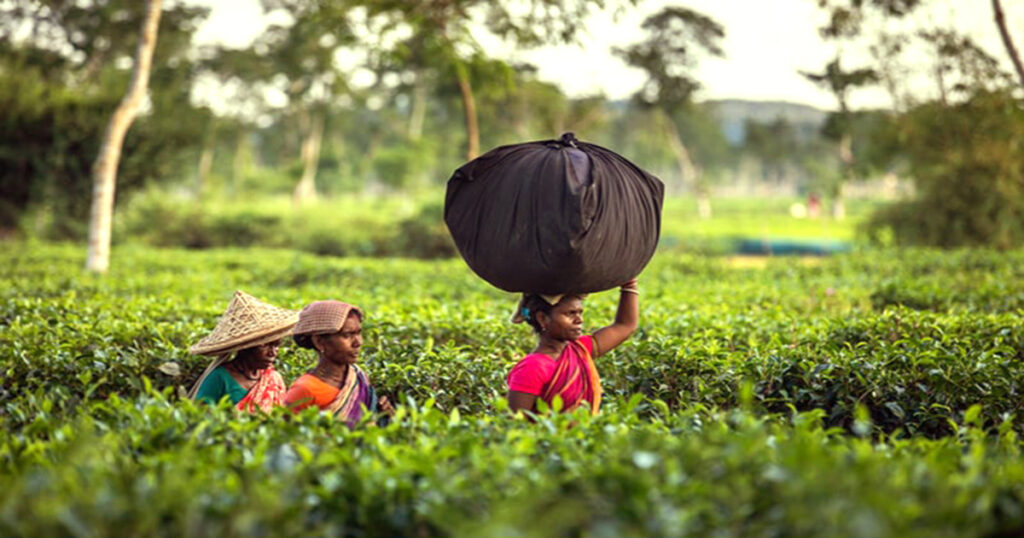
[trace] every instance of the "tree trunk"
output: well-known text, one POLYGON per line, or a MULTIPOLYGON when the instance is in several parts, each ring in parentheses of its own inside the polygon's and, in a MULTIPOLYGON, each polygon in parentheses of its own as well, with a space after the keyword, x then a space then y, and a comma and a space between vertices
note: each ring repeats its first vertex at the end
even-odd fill
POLYGON ((208 183, 214 155, 214 139, 211 121, 211 131, 208 135, 201 152, 197 168, 196 195, 197 200, 203 199, 208 183))
POLYGON ((996 22, 1003 42, 1009 56, 1014 66, 1020 81, 1021 86, 1024 87, 1024 67, 1016 50, 1011 37, 1006 26, 1005 17, 999 0, 992 0, 992 3, 996 22))
POLYGON ((663 124, 667 139, 672 150, 675 155, 681 178, 681 183, 689 188, 697 198, 698 208, 698 215, 703 219, 710 219, 712 215, 711 203, 709 193, 699 183, 699 170, 694 164, 673 120, 667 113, 662 113, 663 124))
POLYGON ((705 190, 702 189, 698 195, 697 201, 698 205, 698 214, 701 219, 707 220, 711 219, 713 215, 710 197, 709 193, 705 190))
POLYGON ((299 205, 316 197, 315 179, 320 152, 324 123, 323 117, 319 114, 314 113, 308 122, 308 129, 302 143, 301 154, 304 166, 302 176, 293 193, 293 204, 299 205))
POLYGON ((410 140, 417 141, 421 140, 426 111, 427 95, 427 90, 422 70, 417 69, 415 73, 415 80, 413 89, 408 131, 408 136, 410 140))
POLYGON ((937 85, 939 92, 939 99, 943 106, 948 106, 948 93, 946 87, 942 62, 940 59, 934 69, 937 85))
POLYGON ((247 171, 247 166, 249 162, 248 154, 247 133, 244 128, 239 130, 236 142, 236 146, 233 158, 231 183, 228 189, 228 194, 233 196, 242 185, 247 171))
POLYGON ((145 16, 142 22, 131 81, 128 91, 111 117, 105 130, 99 152, 92 169, 93 189, 88 238, 87 270, 102 273, 109 268, 112 216, 114 205, 117 169, 125 136, 138 111, 146 94, 154 49, 156 44, 162 0, 146 0, 145 16))
POLYGON ((840 183, 837 185, 832 194, 832 215, 835 220, 844 220, 846 215, 845 206, 843 195, 844 183, 853 180, 853 168, 854 156, 852 148, 852 135, 848 134, 844 134, 840 139, 839 148, 839 155, 842 169, 840 183))
POLYGON ((681 137, 673 121, 667 114, 663 114, 663 122, 666 138, 675 156, 680 175, 680 183, 685 186, 689 187, 695 194, 697 190, 696 179, 696 168, 693 163, 688 150, 683 142, 681 137))
POLYGON ((467 160, 475 159, 479 154, 479 136, 478 123, 475 102, 473 92, 465 66, 460 63, 456 66, 456 73, 464 111, 467 140, 467 149, 466 154, 467 160))

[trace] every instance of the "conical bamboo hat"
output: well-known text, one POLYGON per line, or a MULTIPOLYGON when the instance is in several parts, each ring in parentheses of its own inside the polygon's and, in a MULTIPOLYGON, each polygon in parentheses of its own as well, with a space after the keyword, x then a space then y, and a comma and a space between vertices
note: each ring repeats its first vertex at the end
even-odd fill
POLYGON ((236 291, 227 308, 212 332, 190 348, 190 353, 206 355, 221 355, 280 339, 290 334, 298 319, 298 311, 280 308, 263 302, 241 291, 236 291))

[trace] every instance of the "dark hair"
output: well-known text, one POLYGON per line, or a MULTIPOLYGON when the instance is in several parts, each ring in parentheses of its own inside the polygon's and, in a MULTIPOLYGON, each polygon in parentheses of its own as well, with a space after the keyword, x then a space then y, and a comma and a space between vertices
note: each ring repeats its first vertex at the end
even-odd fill
POLYGON ((523 302, 522 309, 524 310, 521 314, 525 320, 533 329, 536 334, 541 334, 541 327, 536 318, 537 313, 542 312, 549 315, 553 307, 539 295, 529 294, 523 302))
POLYGON ((299 334, 297 335, 293 335, 293 339, 298 346, 307 349, 313 349, 312 334, 299 334))

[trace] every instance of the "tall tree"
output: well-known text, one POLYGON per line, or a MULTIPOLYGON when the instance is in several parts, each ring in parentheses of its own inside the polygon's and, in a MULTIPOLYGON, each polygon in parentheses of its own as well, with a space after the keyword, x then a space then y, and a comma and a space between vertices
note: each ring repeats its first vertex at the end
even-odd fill
POLYGON ((840 58, 837 57, 826 66, 823 73, 802 72, 802 74, 809 80, 829 90, 836 99, 839 109, 831 121, 826 124, 829 128, 825 133, 838 142, 837 148, 842 170, 840 176, 843 179, 832 186, 832 192, 828 193, 832 200, 832 216, 838 220, 845 218, 845 204, 843 196, 843 183, 854 179, 855 159, 851 126, 853 116, 849 103, 849 95, 854 90, 879 81, 879 77, 874 70, 865 68, 846 70, 842 68, 840 58))
POLYGON ((684 7, 667 7, 647 18, 642 25, 648 36, 641 42, 612 50, 629 64, 643 70, 647 77, 643 86, 634 96, 635 102, 653 113, 655 124, 660 125, 676 156, 681 181, 689 186, 698 196, 699 212, 702 217, 710 219, 711 209, 708 189, 700 180, 699 168, 695 164, 690 150, 680 134, 680 116, 686 114, 693 104, 694 95, 702 87, 692 73, 701 55, 722 56, 721 41, 725 35, 723 27, 708 16, 684 7))
MULTIPOLYGON (((918 22, 920 29, 914 35, 932 60, 929 73, 939 89, 935 98, 916 102, 907 100, 897 119, 879 118, 878 127, 888 133, 874 138, 891 138, 878 145, 876 155, 866 160, 890 161, 895 147, 900 153, 898 160, 905 163, 917 189, 915 199, 898 203, 875 214, 872 226, 876 231, 882 226, 894 234, 899 243, 917 243, 944 246, 984 245, 1008 248, 1021 245, 1022 191, 1020 153, 1014 146, 1021 138, 1020 102, 1013 94, 1020 91, 1011 76, 1001 70, 996 59, 956 29, 918 22)), ((936 6, 935 0, 819 0, 819 5, 830 10, 830 21, 821 34, 851 43, 865 35, 866 21, 873 16, 872 22, 887 27, 889 18, 901 18, 922 8, 936 6)), ((1019 62, 1006 28, 1000 2, 993 1, 996 23, 1019 79, 1019 62)), ((892 47, 877 56, 899 55, 902 47, 892 47)))
POLYGON ((130 86, 125 96, 111 117, 104 134, 101 147, 93 168, 93 190, 89 229, 86 270, 104 273, 109 266, 111 230, 116 184, 116 176, 125 135, 135 118, 146 94, 153 55, 155 48, 163 0, 146 0, 144 17, 141 24, 130 86))
MULTIPOLYGON (((127 88, 145 5, 137 0, 19 0, 0 3, 0 129, 0 183, 0 226, 14 226, 45 237, 86 241, 91 202, 92 184, 91 170, 98 153, 104 129, 127 88)), ((190 168, 209 113, 189 102, 196 69, 191 47, 192 35, 209 10, 165 1, 160 17, 158 46, 154 54, 145 116, 136 119, 125 139, 117 174, 118 199, 146 186, 179 177, 185 165, 190 168)))
POLYGON ((367 8, 370 21, 383 42, 391 41, 394 52, 405 57, 407 69, 418 71, 418 77, 425 70, 438 70, 456 83, 460 95, 464 121, 466 158, 474 159, 480 151, 478 108, 474 89, 473 64, 488 63, 491 59, 474 37, 474 30, 487 32, 494 38, 516 47, 527 48, 550 43, 573 43, 581 26, 579 22, 594 10, 604 8, 608 0, 526 0, 517 4, 509 1, 481 0, 361 0, 360 4, 367 8))
POLYGON ((998 61, 987 53, 970 38, 962 35, 955 29, 936 28, 918 31, 917 36, 932 53, 933 63, 932 71, 936 84, 940 102, 947 106, 956 93, 965 98, 981 89, 993 91, 1006 87, 1010 81, 1008 77, 999 67, 998 61))
POLYGON ((798 147, 797 135, 793 125, 783 118, 780 117, 769 123, 763 123, 747 119, 744 125, 744 149, 756 157, 760 164, 762 180, 766 181, 773 181, 777 184, 781 184, 785 179, 788 166, 796 160, 798 147))
POLYGON ((327 117, 337 99, 349 91, 348 74, 338 65, 337 56, 351 51, 350 47, 355 41, 349 22, 351 3, 323 2, 310 2, 303 0, 260 0, 264 10, 270 12, 279 10, 288 14, 292 20, 285 24, 273 24, 247 49, 218 48, 205 66, 223 81, 236 87, 250 101, 262 101, 259 106, 264 112, 278 108, 278 114, 289 118, 298 134, 296 149, 301 165, 301 174, 293 190, 293 202, 301 204, 317 195, 316 179, 327 117), (267 102, 274 96, 284 96, 283 106, 267 102))
MULTIPOLYGON (((818 0, 819 7, 826 10, 829 16, 827 24, 818 30, 825 39, 850 40, 863 35, 866 20, 870 14, 877 14, 887 18, 902 19, 920 10, 937 4, 936 0, 818 0)), ((968 38, 959 35, 955 30, 938 30, 919 31, 919 35, 936 48, 939 55, 954 56, 959 55, 963 58, 991 57, 968 38), (951 37, 960 42, 950 49, 951 37), (941 37, 946 44, 934 42, 941 37)), ((994 22, 1001 38, 1008 57, 1017 75, 1020 85, 1024 87, 1024 67, 1009 32, 1001 0, 992 0, 994 22)))
POLYGON ((1005 48, 1018 76, 1019 81, 1021 86, 1024 87, 1024 66, 1015 47, 1006 25, 1005 16, 1001 5, 1000 0, 992 0, 995 21, 1005 48))

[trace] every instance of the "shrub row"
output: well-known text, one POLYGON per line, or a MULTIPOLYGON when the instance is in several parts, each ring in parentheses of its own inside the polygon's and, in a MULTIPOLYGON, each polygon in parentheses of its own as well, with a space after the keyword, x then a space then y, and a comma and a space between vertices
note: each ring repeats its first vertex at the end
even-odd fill
MULTIPOLYGON (((822 427, 822 412, 795 414, 783 420, 757 418, 748 412, 669 411, 663 402, 615 402, 600 416, 547 416, 534 424, 502 414, 467 416, 407 400, 390 426, 348 429, 310 410, 300 416, 240 416, 223 406, 213 412, 145 389, 139 398, 90 403, 68 417, 40 414, 30 425, 0 439, 0 534, 7 536, 95 535, 196 536, 225 535, 437 536, 441 535, 592 536, 975 536, 1019 533, 1024 527, 1024 472, 1019 441, 1007 421, 995 437, 971 426, 937 442, 923 439, 878 441, 845 435, 822 427)), ((977 407, 967 417, 977 426, 977 407)))
POLYGON ((310 205, 297 211, 282 201, 249 204, 242 202, 231 204, 224 201, 199 202, 165 195, 154 194, 136 200, 119 215, 116 237, 126 242, 142 243, 153 246, 198 249, 253 246, 289 248, 321 255, 419 258, 428 259, 453 257, 458 254, 443 222, 441 202, 413 203, 391 202, 382 199, 354 200, 330 200, 310 205))
MULTIPOLYGON (((718 260, 661 254, 642 276, 642 327, 628 343, 598 362, 609 399, 626 399, 637 392, 663 401, 673 409, 737 406, 746 386, 763 412, 822 409, 827 425, 851 429, 858 404, 865 406, 879 431, 939 437, 952 434, 970 405, 982 404, 985 423, 995 424, 1019 411, 1024 373, 1023 266, 1021 255, 969 252, 948 254, 922 251, 897 256, 887 252, 861 253, 805 265, 792 260, 774 260, 764 269, 733 269, 718 260), (900 289, 899 301, 889 290, 900 289)), ((432 262, 320 258, 283 250, 223 250, 200 252, 117 249, 111 276, 98 279, 80 274, 81 252, 78 248, 8 243, 0 251, 0 372, 6 380, 0 392, 0 407, 14 423, 29 423, 43 401, 60 412, 115 394, 131 398, 147 380, 158 387, 189 387, 207 361, 187 354, 187 348, 211 329, 234 289, 244 289, 279 305, 295 308, 320 298, 342 298, 364 307, 368 313, 364 359, 378 388, 396 398, 434 399, 440 409, 476 414, 492 412, 493 397, 503 394, 506 371, 534 344, 528 329, 506 323, 515 297, 487 287, 456 261, 432 262)), ((279 369, 290 380, 309 368, 315 358, 307 351, 286 345, 279 359, 279 369)), ((589 297, 586 321, 593 328, 611 320, 616 293, 589 297)))

